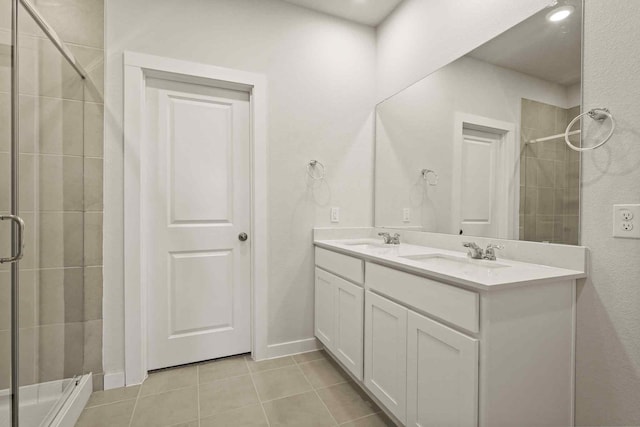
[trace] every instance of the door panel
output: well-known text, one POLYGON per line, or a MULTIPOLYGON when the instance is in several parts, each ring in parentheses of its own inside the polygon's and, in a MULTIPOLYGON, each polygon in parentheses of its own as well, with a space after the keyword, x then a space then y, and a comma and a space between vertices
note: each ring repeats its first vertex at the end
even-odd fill
POLYGON ((406 418, 406 399, 407 309, 384 298, 367 291, 365 298, 365 385, 400 421, 405 422, 406 418))
POLYGON ((335 350, 338 358, 354 375, 359 380, 363 380, 363 316, 364 290, 363 288, 352 284, 342 279, 336 277, 336 308, 335 313, 336 319, 335 350))
POLYGON ((494 237, 498 237, 500 213, 495 209, 495 201, 496 194, 499 150, 502 139, 500 135, 486 132, 465 129, 463 133, 461 166, 460 223, 460 227, 465 235, 494 237))
POLYGON ((333 351, 335 347, 334 339, 335 335, 335 323, 336 318, 335 313, 335 286, 332 275, 316 267, 315 273, 315 336, 329 349, 333 351))
POLYGON ((468 427, 477 425, 478 397, 478 341, 432 320, 409 311, 408 319, 407 414, 408 425, 413 427, 442 426, 468 427))
POLYGON ((196 84, 149 78, 147 84, 145 142, 145 155, 141 162, 142 220, 143 233, 146 237, 142 252, 146 268, 142 274, 149 290, 148 323, 148 369, 155 369, 242 353, 250 351, 250 239, 243 243, 237 238, 241 232, 250 233, 250 112, 248 94, 196 84))

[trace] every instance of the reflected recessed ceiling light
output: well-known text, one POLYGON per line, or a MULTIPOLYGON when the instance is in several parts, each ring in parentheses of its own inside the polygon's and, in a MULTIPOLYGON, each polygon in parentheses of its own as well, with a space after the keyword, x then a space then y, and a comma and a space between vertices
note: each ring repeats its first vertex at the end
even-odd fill
POLYGON ((576 9, 572 6, 563 6, 553 10, 546 15, 547 20, 552 22, 556 22, 561 21, 565 19, 572 14, 576 9))

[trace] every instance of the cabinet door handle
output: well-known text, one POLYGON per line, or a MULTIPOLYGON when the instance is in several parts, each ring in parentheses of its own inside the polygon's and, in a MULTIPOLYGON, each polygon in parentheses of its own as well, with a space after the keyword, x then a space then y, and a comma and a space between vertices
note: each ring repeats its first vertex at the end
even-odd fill
POLYGON ((25 225, 23 220, 19 216, 13 215, 0 215, 0 220, 6 220, 8 219, 15 223, 18 227, 17 229, 18 249, 17 253, 12 256, 8 258, 0 258, 0 264, 7 263, 11 263, 19 261, 23 257, 24 237, 24 229, 25 225))

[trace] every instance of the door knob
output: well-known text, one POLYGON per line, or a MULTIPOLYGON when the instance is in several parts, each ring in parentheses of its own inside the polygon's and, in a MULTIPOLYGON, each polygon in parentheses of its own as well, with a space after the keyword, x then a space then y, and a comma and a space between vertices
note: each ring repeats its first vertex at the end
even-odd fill
POLYGON ((238 235, 238 239, 241 241, 246 241, 248 239, 248 235, 244 232, 242 232, 238 235))

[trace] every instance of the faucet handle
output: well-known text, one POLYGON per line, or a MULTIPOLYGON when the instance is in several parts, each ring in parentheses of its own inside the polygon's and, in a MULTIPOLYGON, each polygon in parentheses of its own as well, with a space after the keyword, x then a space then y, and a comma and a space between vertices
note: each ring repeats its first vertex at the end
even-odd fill
POLYGON ((389 233, 385 232, 379 232, 378 235, 382 237, 383 237, 384 243, 387 244, 391 243, 391 240, 392 238, 389 233))
POLYGON ((497 249, 499 250, 504 248, 504 246, 502 245, 490 243, 487 247, 483 258, 489 260, 496 260, 495 250, 497 249))
POLYGON ((391 243, 395 245, 399 245, 400 243, 400 234, 395 232, 393 236, 391 236, 391 243))
POLYGON ((483 258, 483 250, 474 242, 463 242, 463 246, 469 249, 467 255, 471 258, 475 259, 479 259, 483 258))

